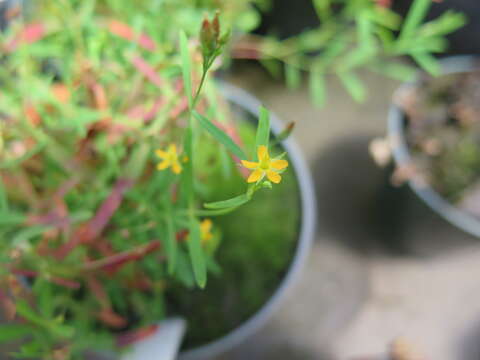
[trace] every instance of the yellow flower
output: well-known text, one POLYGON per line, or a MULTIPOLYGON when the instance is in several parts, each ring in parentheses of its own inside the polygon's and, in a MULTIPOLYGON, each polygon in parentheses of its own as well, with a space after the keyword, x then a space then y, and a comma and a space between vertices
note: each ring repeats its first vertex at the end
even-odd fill
POLYGON ((166 151, 158 149, 155 153, 162 160, 157 166, 157 170, 164 170, 170 167, 173 173, 177 174, 181 173, 182 169, 177 151, 176 145, 171 143, 166 151))
POLYGON ((286 169, 288 166, 288 161, 284 160, 276 159, 271 159, 266 146, 262 145, 258 147, 257 156, 258 154, 258 162, 254 162, 242 160, 242 166, 255 171, 252 172, 247 180, 248 183, 252 183, 257 182, 261 180, 266 176, 270 181, 276 184, 280 183, 281 179, 280 171, 286 169))
POLYGON ((213 235, 211 231, 212 229, 213 224, 211 220, 209 219, 204 219, 201 223, 200 225, 201 239, 202 244, 205 244, 209 242, 213 237, 213 235))

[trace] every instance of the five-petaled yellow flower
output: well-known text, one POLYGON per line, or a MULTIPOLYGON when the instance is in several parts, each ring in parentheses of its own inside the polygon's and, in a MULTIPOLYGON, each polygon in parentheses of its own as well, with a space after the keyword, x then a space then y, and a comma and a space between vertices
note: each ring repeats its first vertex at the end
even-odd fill
POLYGON ((258 147, 257 156, 258 154, 258 162, 254 162, 242 160, 243 166, 254 171, 252 172, 247 180, 248 183, 252 183, 257 182, 261 180, 266 176, 270 181, 276 184, 280 183, 282 178, 279 172, 287 168, 288 166, 288 161, 279 159, 271 159, 266 146, 262 145, 258 147))
POLYGON ((211 220, 209 219, 204 219, 200 224, 201 240, 202 244, 205 244, 209 242, 213 237, 213 235, 211 231, 212 229, 213 224, 211 220))
POLYGON ((177 174, 181 173, 182 169, 177 151, 176 144, 170 144, 166 151, 158 149, 155 153, 162 160, 157 166, 157 170, 164 170, 170 167, 173 173, 177 174))

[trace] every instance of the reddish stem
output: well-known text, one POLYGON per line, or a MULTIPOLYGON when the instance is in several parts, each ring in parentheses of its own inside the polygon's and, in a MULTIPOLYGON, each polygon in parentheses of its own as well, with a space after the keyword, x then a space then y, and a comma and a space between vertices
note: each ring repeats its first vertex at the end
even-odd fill
POLYGON ((110 32, 115 35, 123 38, 131 42, 135 42, 142 47, 147 50, 152 51, 152 52, 156 50, 156 45, 154 41, 147 35, 143 33, 137 34, 130 26, 126 24, 116 20, 111 20, 107 26, 110 32))
POLYGON ((156 86, 162 89, 163 81, 152 66, 145 61, 142 57, 137 55, 137 56, 133 57, 131 61, 135 68, 142 74, 152 83, 156 86))
POLYGON ((23 43, 27 44, 31 44, 41 39, 45 36, 46 32, 44 25, 40 23, 33 23, 25 26, 17 36, 9 42, 6 46, 6 51, 11 52, 15 51, 19 45, 23 43))
POLYGON ((67 256, 75 247, 81 244, 87 244, 99 237, 115 212, 121 204, 125 193, 133 186, 133 181, 129 179, 119 179, 114 186, 111 193, 96 212, 95 216, 90 221, 78 228, 76 232, 72 236, 71 240, 65 244, 56 251, 55 256, 60 260, 67 256))
MULTIPOLYGON (((58 285, 75 290, 80 288, 81 284, 77 282, 72 280, 59 277, 53 277, 49 279, 47 279, 47 280, 58 285)), ((38 276, 39 276, 38 272, 30 270, 20 269, 12 269, 11 272, 16 275, 23 276, 29 278, 34 278, 38 276)))
POLYGON ((158 329, 160 325, 150 325, 150 326, 135 330, 121 335, 117 337, 117 346, 122 347, 130 346, 131 345, 148 337, 153 335, 158 329))
POLYGON ((107 257, 101 259, 88 262, 81 267, 85 271, 93 271, 102 270, 110 272, 114 272, 118 271, 121 267, 128 263, 139 260, 151 253, 157 250, 161 247, 160 241, 155 240, 147 244, 107 257))

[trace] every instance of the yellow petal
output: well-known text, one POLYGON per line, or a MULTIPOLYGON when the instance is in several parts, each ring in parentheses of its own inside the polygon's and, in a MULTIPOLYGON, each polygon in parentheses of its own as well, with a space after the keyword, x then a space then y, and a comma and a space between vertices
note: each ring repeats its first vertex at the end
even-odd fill
POLYGON ((258 155, 258 160, 261 162, 265 160, 268 160, 269 158, 268 150, 266 146, 262 145, 261 144, 258 148, 257 157, 258 155))
POLYGON ((172 164, 172 169, 173 173, 177 174, 177 175, 181 173, 182 169, 181 165, 177 161, 172 164))
POLYGON ((241 162, 243 166, 249 169, 256 169, 259 165, 259 163, 255 162, 245 161, 247 160, 242 160, 241 162))
POLYGON ((280 183, 281 179, 281 177, 277 172, 273 171, 268 171, 267 174, 267 178, 272 182, 276 184, 280 183))
POLYGON ((156 155, 161 158, 166 158, 168 156, 167 152, 163 151, 164 150, 157 149, 155 152, 156 155))
POLYGON ((260 170, 256 170, 252 172, 247 180, 248 183, 252 183, 256 182, 261 179, 264 174, 264 172, 260 170))
POLYGON ((176 157, 177 153, 177 149, 175 144, 170 144, 168 150, 169 153, 175 155, 176 157))
POLYGON ((271 167, 277 170, 282 170, 288 167, 288 161, 286 160, 274 160, 270 162, 271 166, 271 167))
POLYGON ((201 222, 200 226, 202 234, 207 235, 210 233, 212 226, 212 222, 210 219, 206 219, 201 222))
POLYGON ((165 160, 163 161, 157 165, 157 169, 160 170, 164 170, 170 166, 170 162, 167 160, 165 160))

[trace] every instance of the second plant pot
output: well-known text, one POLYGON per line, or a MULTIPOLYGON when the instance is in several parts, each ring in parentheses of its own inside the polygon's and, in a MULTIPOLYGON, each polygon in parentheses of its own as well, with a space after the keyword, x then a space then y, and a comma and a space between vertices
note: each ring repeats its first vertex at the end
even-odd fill
MULTIPOLYGON (((454 205, 431 186, 421 179, 414 176, 409 179, 409 184, 412 190, 433 210, 445 219, 462 230, 475 236, 480 238, 480 219, 454 205)), ((392 149, 394 158, 397 165, 407 167, 414 162, 411 149, 407 143, 406 134, 408 125, 407 116, 404 110, 396 104, 392 104, 388 116, 388 136, 392 149)), ((476 68, 478 69, 478 57, 472 56, 456 56, 444 59, 440 62, 443 75, 466 73, 470 72, 476 68)), ((416 85, 415 82, 405 84, 397 90, 397 95, 416 85)))

